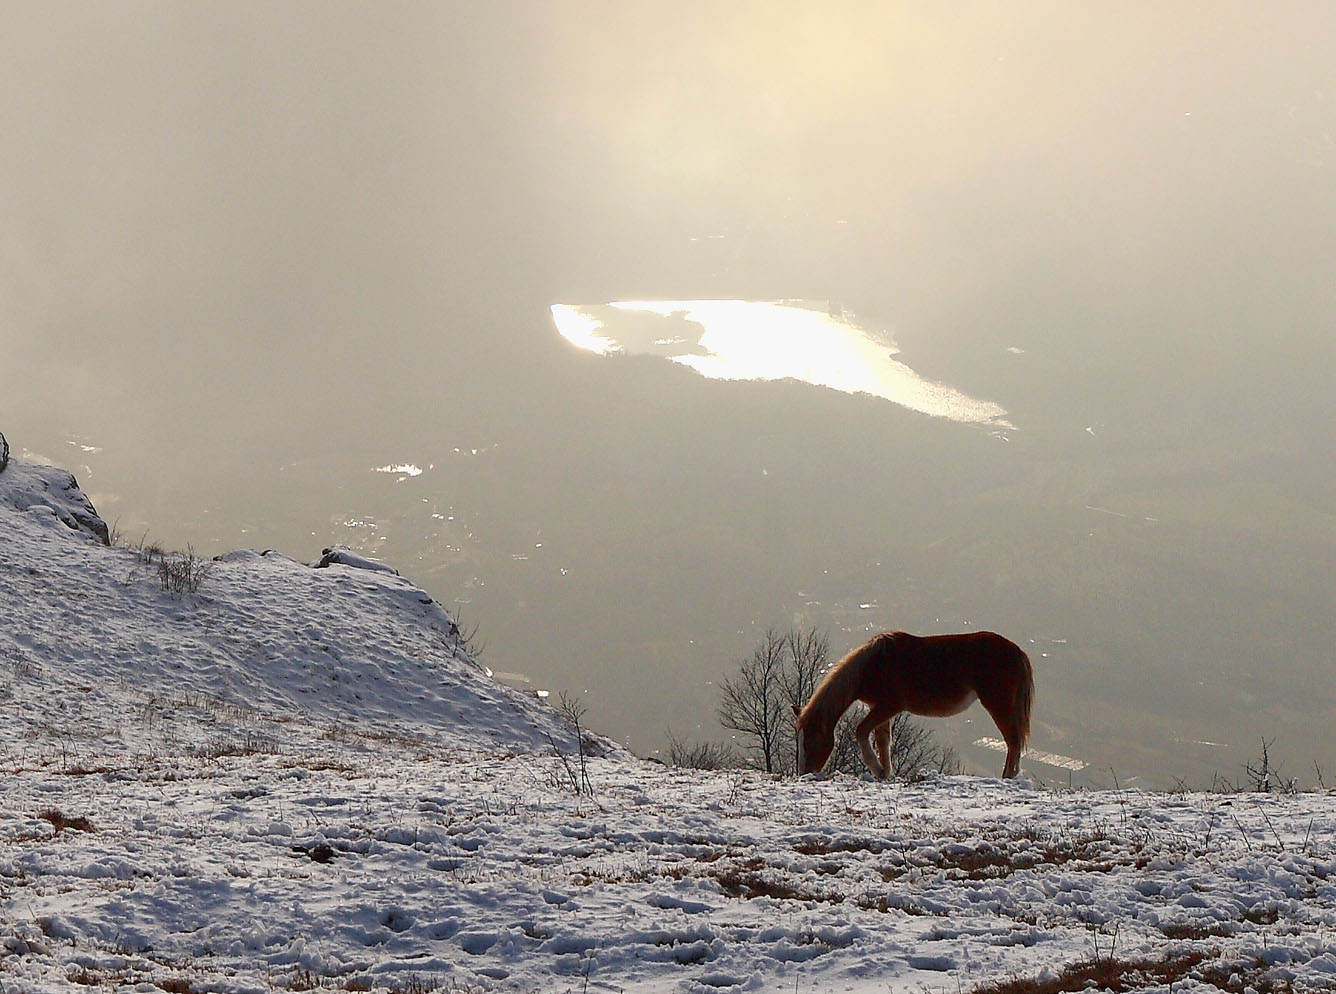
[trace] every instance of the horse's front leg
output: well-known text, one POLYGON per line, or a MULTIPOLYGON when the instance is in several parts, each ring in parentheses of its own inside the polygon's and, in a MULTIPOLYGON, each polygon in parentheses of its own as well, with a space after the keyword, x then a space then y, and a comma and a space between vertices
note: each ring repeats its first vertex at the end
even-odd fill
POLYGON ((897 711, 881 705, 872 708, 856 727, 855 734, 865 764, 874 775, 880 779, 886 779, 889 775, 889 724, 897 711), (881 758, 874 752, 871 739, 875 731, 881 752, 881 758))
POLYGON ((873 737, 875 748, 886 777, 889 777, 892 771, 891 754, 891 722, 887 721, 877 725, 873 732, 873 737))

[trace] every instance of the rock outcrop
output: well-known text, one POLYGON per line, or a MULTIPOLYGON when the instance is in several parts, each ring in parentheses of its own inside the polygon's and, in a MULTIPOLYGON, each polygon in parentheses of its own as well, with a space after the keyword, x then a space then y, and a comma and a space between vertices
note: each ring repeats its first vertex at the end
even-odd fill
POLYGON ((100 517, 92 503, 80 489, 74 476, 65 470, 49 466, 38 466, 12 461, 4 470, 4 486, 0 488, 0 500, 17 510, 43 513, 43 509, 48 511, 59 521, 71 529, 89 536, 104 545, 110 545, 109 527, 100 517))

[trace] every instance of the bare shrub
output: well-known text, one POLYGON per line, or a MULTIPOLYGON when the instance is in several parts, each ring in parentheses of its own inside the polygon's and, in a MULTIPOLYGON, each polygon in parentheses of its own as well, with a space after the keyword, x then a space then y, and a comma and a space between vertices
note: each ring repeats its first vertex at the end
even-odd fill
POLYGON ((160 556, 157 565, 157 570, 162 589, 179 595, 186 593, 195 594, 212 567, 212 562, 196 556, 192 547, 188 545, 186 551, 160 556))
POLYGON ((149 542, 146 533, 132 549, 139 563, 157 576, 162 590, 179 595, 197 593, 203 581, 212 570, 213 562, 196 555, 193 546, 188 545, 184 552, 169 552, 157 543, 149 542))
POLYGON ((566 775, 565 783, 573 793, 579 796, 593 797, 595 792, 588 774, 586 732, 582 725, 582 720, 588 709, 585 705, 563 691, 554 710, 573 728, 577 743, 577 756, 573 758, 568 756, 549 734, 548 738, 555 756, 559 759, 566 775))
POLYGON ((1245 764, 1245 774, 1253 792, 1267 793, 1285 790, 1288 785, 1281 779, 1280 772, 1281 763, 1273 763, 1270 754, 1270 748, 1274 742, 1263 737, 1261 741, 1261 755, 1254 760, 1245 764))
POLYGON ((486 643, 479 638, 480 623, 472 620, 465 621, 462 607, 456 602, 451 618, 455 628, 454 634, 458 645, 471 657, 476 661, 480 660, 486 648, 486 643))
POLYGON ((708 770, 736 769, 741 763, 735 752, 726 743, 710 742, 695 742, 678 739, 669 731, 668 765, 681 768, 708 770))
POLYGON ((166 552, 161 545, 147 541, 147 532, 145 532, 133 549, 139 562, 147 567, 154 567, 159 559, 165 556, 166 552))

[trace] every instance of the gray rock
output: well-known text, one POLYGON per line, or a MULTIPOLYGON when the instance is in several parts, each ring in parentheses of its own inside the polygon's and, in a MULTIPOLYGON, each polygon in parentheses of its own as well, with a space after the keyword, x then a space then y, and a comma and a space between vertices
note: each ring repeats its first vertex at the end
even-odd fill
POLYGON ((57 520, 73 530, 89 535, 104 545, 110 545, 109 529, 85 494, 80 489, 74 476, 65 470, 49 466, 36 466, 14 461, 8 466, 0 483, 0 503, 21 511, 37 507, 49 507, 57 520))
POLYGON ((322 550, 322 559, 311 565, 315 568, 324 568, 334 565, 342 565, 362 569, 399 575, 398 571, 392 567, 382 562, 364 557, 343 548, 333 547, 322 550))

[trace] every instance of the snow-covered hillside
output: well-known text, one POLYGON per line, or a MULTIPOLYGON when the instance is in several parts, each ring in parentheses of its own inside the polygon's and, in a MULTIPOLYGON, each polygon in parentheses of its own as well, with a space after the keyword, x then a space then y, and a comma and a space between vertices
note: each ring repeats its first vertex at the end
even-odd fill
POLYGON ((189 721, 133 722, 132 715, 162 710, 180 701, 217 705, 256 724, 245 732, 252 745, 276 744, 293 722, 348 724, 363 733, 408 736, 473 748, 530 751, 549 747, 548 735, 570 748, 570 731, 546 704, 493 682, 465 650, 453 621, 429 595, 391 572, 334 565, 318 570, 274 552, 237 551, 207 562, 185 554, 104 546, 105 526, 63 470, 12 463, 0 477, 0 599, 7 620, 0 632, 0 659, 10 663, 14 677, 6 706, 15 709, 17 740, 59 738, 69 756, 91 749, 141 754, 200 745, 196 733, 223 735, 189 721))
POLYGON ((573 732, 542 702, 497 684, 465 652, 446 613, 405 578, 339 564, 317 570, 272 553, 237 552, 216 562, 169 561, 199 581, 165 589, 160 556, 104 545, 63 472, 13 462, 0 476, 0 990, 363 991, 960 991, 1021 979, 1017 990, 1081 990, 1121 981, 1125 990, 1336 989, 1336 794, 1258 795, 1050 792, 1020 781, 944 777, 910 786, 837 777, 782 780, 753 773, 670 770, 601 743, 583 770, 573 732))

